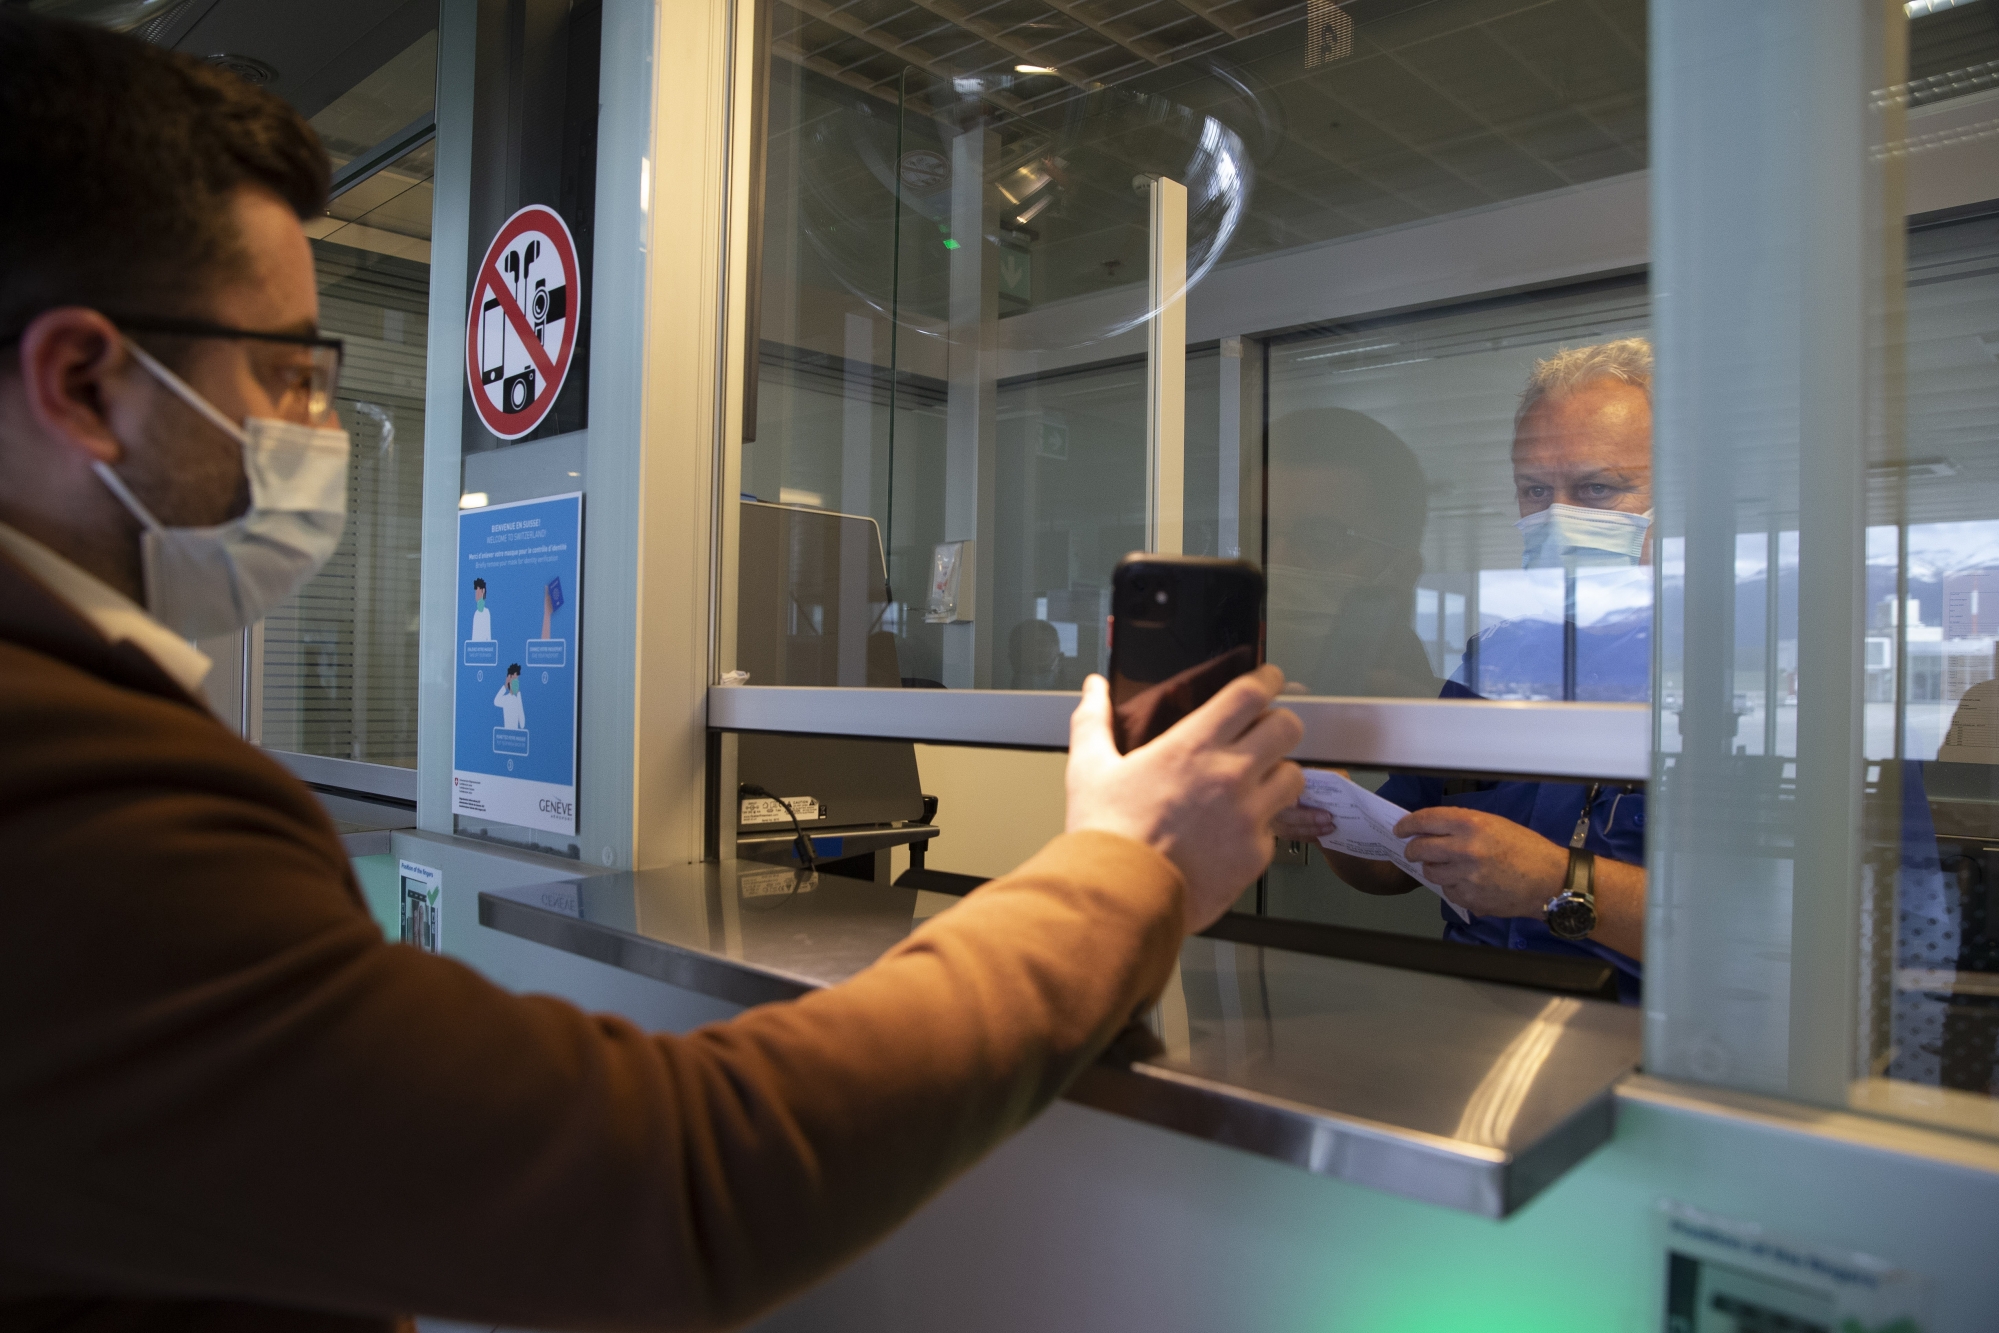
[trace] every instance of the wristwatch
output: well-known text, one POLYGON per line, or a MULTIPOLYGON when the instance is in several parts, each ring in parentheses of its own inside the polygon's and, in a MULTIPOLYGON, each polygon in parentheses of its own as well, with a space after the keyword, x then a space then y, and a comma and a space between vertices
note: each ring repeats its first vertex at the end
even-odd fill
POLYGON ((1601 784, 1593 782, 1587 792, 1581 813, 1569 845, 1567 870, 1562 888, 1545 906, 1545 920, 1552 934, 1563 940, 1578 941, 1590 935, 1598 925, 1594 888, 1595 854, 1584 849, 1589 827, 1591 815, 1601 784))
POLYGON ((1572 941, 1583 940, 1595 930, 1598 922, 1594 893, 1594 853, 1573 847, 1569 850, 1568 868, 1562 891, 1548 902, 1545 909, 1546 922, 1551 932, 1559 938, 1572 941))

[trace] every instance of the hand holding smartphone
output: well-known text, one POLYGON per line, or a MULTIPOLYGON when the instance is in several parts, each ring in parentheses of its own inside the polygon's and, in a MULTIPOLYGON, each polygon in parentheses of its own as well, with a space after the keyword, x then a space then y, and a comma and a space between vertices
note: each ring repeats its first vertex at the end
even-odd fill
POLYGON ((1254 565, 1241 560, 1134 553, 1121 560, 1113 573, 1110 680, 1116 740, 1120 751, 1127 753, 1153 739, 1200 706, 1234 678, 1255 669, 1263 660, 1263 577, 1254 565))

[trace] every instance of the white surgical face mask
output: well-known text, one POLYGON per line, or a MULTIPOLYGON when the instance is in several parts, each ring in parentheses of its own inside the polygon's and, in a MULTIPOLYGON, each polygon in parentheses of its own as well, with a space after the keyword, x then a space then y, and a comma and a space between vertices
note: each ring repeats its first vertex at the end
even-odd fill
POLYGON ((1637 565, 1652 518, 1649 510, 1643 514, 1556 504, 1518 520, 1515 525, 1524 538, 1523 568, 1573 568, 1578 566, 1637 565))
POLYGON ((257 622, 310 579, 334 553, 345 524, 350 443, 347 431, 255 417, 238 427, 186 383, 142 349, 128 342, 128 350, 157 379, 198 413, 241 444, 251 503, 243 516, 212 527, 166 527, 153 516, 106 463, 95 464, 97 475, 143 526, 142 553, 147 610, 162 624, 191 639, 233 632, 257 622))

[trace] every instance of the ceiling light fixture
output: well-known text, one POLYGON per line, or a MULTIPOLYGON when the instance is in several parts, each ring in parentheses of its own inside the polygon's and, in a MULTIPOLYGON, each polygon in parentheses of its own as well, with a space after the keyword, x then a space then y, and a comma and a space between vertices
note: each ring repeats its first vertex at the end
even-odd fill
POLYGON ((1032 75, 1044 75, 1055 74, 1057 71, 1055 67, 1026 64, 1018 64, 1014 67, 1016 73, 1032 75))
POLYGON ((1904 5, 1905 16, 1911 19, 1924 17, 1966 4, 1972 0, 1908 0, 1904 5))

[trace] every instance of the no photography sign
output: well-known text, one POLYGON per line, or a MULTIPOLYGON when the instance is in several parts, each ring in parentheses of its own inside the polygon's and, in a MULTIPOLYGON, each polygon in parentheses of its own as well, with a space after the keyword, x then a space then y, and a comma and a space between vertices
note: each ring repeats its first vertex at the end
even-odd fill
POLYGON ((490 245, 473 284, 467 327, 467 378, 476 410, 485 426, 501 439, 517 439, 538 427, 559 395, 571 362, 580 311, 581 285, 574 241, 561 216, 543 205, 529 205, 508 218, 490 245))

